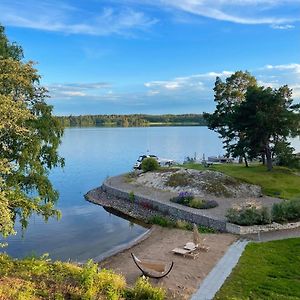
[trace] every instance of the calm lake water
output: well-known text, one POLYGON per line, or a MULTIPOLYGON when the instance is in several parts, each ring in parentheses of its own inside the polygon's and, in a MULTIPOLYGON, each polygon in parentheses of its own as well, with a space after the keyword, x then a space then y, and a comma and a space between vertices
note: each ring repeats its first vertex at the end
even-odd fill
MULTIPOLYGON (((44 253, 49 253, 51 258, 55 259, 83 261, 89 258, 94 258, 100 256, 109 251, 136 238, 147 230, 143 227, 106 212, 103 208, 85 201, 84 194, 94 187, 100 186, 107 176, 111 176, 130 171, 138 156, 147 152, 182 162, 186 156, 192 157, 196 154, 198 158, 202 158, 203 152, 207 156, 223 154, 222 145, 216 134, 205 127, 148 127, 144 128, 76 128, 66 129, 60 149, 60 154, 65 158, 66 164, 64 169, 56 169, 51 172, 51 179, 60 196, 57 206, 62 212, 62 218, 58 221, 51 219, 46 224, 37 216, 32 217, 23 238, 19 229, 17 235, 9 238, 6 252, 15 257, 21 257, 31 254, 40 255, 44 253)), ((300 152, 300 140, 293 140, 293 144, 300 152)))

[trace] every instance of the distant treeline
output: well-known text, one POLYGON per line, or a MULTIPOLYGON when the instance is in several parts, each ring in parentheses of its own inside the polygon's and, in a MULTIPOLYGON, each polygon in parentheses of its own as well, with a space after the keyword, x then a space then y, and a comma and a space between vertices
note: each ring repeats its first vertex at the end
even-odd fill
POLYGON ((91 127, 95 126, 102 127, 133 127, 156 126, 205 126, 206 122, 204 119, 202 114, 188 114, 174 115, 170 114, 160 115, 133 114, 131 115, 93 115, 67 116, 57 117, 62 123, 66 127, 91 127))

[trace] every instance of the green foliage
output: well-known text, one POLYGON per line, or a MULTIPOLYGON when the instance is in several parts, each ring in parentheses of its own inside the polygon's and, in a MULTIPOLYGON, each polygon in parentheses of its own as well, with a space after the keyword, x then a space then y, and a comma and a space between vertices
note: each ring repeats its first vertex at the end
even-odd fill
POLYGON ((278 89, 259 87, 257 85, 256 79, 247 72, 243 72, 239 71, 227 78, 225 84, 221 79, 217 77, 214 90, 215 91, 216 111, 212 114, 203 114, 208 123, 209 128, 219 133, 224 140, 224 147, 231 156, 236 157, 243 157, 247 166, 248 164, 247 159, 252 159, 261 156, 267 161, 267 166, 269 171, 273 168, 272 160, 274 154, 280 155, 277 144, 281 142, 281 147, 285 145, 284 153, 290 145, 287 141, 287 137, 300 135, 299 121, 300 123, 300 104, 293 104, 292 96, 292 92, 287 86, 283 86, 278 89), (275 151, 277 146, 277 154, 275 151))
POLYGON ((129 194, 129 199, 133 204, 135 200, 135 195, 133 191, 132 190, 129 194))
POLYGON ((154 158, 151 157, 143 159, 142 163, 141 164, 141 169, 145 172, 158 170, 160 166, 159 165, 158 161, 154 158))
POLYGON ((163 289, 158 287, 154 287, 150 284, 148 279, 144 277, 140 277, 137 281, 134 287, 131 292, 131 296, 128 297, 128 299, 137 300, 162 300, 166 299, 166 293, 163 289))
POLYGON ((23 58, 23 52, 22 48, 15 43, 10 43, 5 34, 5 32, 4 27, 0 25, 0 59, 4 58, 4 59, 8 58, 12 58, 19 61, 23 58))
POLYGON ((155 216, 151 216, 148 220, 147 219, 148 223, 153 224, 160 225, 158 226, 172 228, 176 227, 176 222, 167 217, 165 217, 158 215, 153 215, 155 216))
MULTIPOLYGON (((179 229, 192 231, 194 226, 190 223, 186 221, 182 220, 177 220, 175 221, 169 218, 170 217, 165 217, 160 215, 156 215, 151 217, 146 221, 150 224, 153 224, 158 225, 162 227, 173 228, 177 228, 179 229)), ((198 227, 199 232, 204 233, 216 233, 216 231, 212 228, 200 225, 198 227)))
POLYGON ((300 169, 300 158, 296 156, 293 152, 294 152, 294 148, 290 147, 290 143, 282 141, 281 142, 277 142, 274 148, 274 152, 276 155, 276 164, 280 166, 284 166, 290 168, 300 169))
MULTIPOLYGON (((222 172, 239 180, 247 183, 254 184, 258 185, 262 187, 262 192, 266 195, 274 197, 278 197, 284 199, 296 199, 300 198, 300 177, 293 173, 293 171, 287 168, 275 166, 272 172, 267 172, 265 167, 261 165, 254 164, 247 168, 239 164, 222 164, 218 165, 210 166, 210 170, 222 172)), ((203 170, 205 168, 200 164, 188 164, 183 167, 199 170, 203 170)))
POLYGON ((278 89, 259 87, 249 87, 246 94, 246 99, 235 111, 233 121, 233 127, 244 134, 237 143, 237 147, 241 147, 240 143, 246 145, 246 153, 250 159, 263 155, 266 157, 268 170, 270 171, 273 165, 272 160, 277 144, 277 151, 279 155, 283 150, 288 151, 290 144, 287 140, 287 137, 299 135, 300 131, 299 125, 300 121, 300 114, 299 116, 300 104, 293 106, 292 91, 287 86, 283 86, 278 89), (280 147, 278 147, 277 143, 280 143, 280 147))
POLYGON ((54 208, 55 203, 58 198, 58 193, 53 188, 48 176, 49 169, 63 165, 63 159, 59 157, 57 150, 63 131, 59 122, 52 114, 52 107, 46 104, 47 90, 39 84, 40 76, 34 66, 33 62, 21 62, 23 55, 21 47, 10 43, 4 33, 4 28, 0 26, 0 149, 0 234, 5 237, 14 233, 14 223, 16 219, 20 220, 23 230, 26 226, 28 218, 34 213, 41 215, 46 220, 51 216, 59 217, 60 213, 54 208))
POLYGON ((172 115, 153 115, 135 114, 130 115, 91 115, 71 116, 57 117, 64 127, 86 127, 90 126, 113 127, 131 127, 154 126, 167 126, 171 125, 190 126, 205 126, 206 122, 201 114, 194 114, 172 115))
POLYGON ((50 299, 87 299, 85 300, 100 299, 116 300, 123 299, 142 299, 157 300, 164 299, 165 293, 163 289, 152 287, 148 281, 143 279, 138 281, 133 289, 127 288, 124 277, 109 270, 104 269, 98 270, 98 265, 93 263, 90 259, 82 268, 74 264, 57 261, 53 263, 48 259, 47 255, 40 258, 30 257, 21 260, 13 259, 5 254, 0 254, 0 298, 13 300, 50 299))
POLYGON ((250 87, 258 85, 256 79, 248 72, 237 71, 226 79, 224 83, 219 76, 216 79, 214 90, 215 94, 214 96, 216 104, 216 109, 213 114, 204 113, 204 117, 208 124, 209 129, 216 131, 224 141, 224 148, 235 157, 245 155, 244 144, 236 148, 236 142, 243 136, 243 132, 238 128, 236 128, 234 119, 235 115, 235 110, 245 101, 247 89, 250 87))
POLYGON ((173 187, 184 186, 190 185, 189 184, 189 179, 187 175, 182 173, 173 173, 168 179, 166 183, 166 185, 173 187))
POLYGON ((292 300, 300 299, 300 287, 299 283, 300 273, 300 238, 288 239, 262 243, 252 243, 247 245, 237 265, 218 293, 216 295, 214 299, 217 300, 242 299, 281 300, 281 299, 292 300))
POLYGON ((300 219, 300 201, 299 199, 295 200, 286 200, 279 203, 277 203, 273 204, 272 209, 272 217, 273 221, 281 223, 289 221, 299 221, 300 219))
POLYGON ((269 212, 267 208, 265 207, 258 207, 260 208, 252 207, 244 207, 240 208, 231 208, 227 211, 226 216, 229 222, 232 223, 244 226, 267 224, 271 223, 271 217, 269 212))
POLYGON ((179 196, 171 198, 170 201, 176 203, 190 207, 198 209, 207 209, 216 207, 218 204, 216 201, 212 200, 206 200, 193 197, 195 196, 191 193, 185 192, 181 192, 180 194, 179 192, 179 196))

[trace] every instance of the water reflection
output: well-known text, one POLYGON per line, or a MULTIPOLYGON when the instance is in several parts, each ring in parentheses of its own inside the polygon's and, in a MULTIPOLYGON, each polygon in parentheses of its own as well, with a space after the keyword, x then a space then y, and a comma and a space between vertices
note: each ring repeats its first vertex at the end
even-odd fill
MULTIPOLYGON (((133 225, 133 220, 127 220, 109 212, 101 207, 85 201, 84 194, 89 190, 101 184, 106 177, 129 171, 140 154, 149 152, 160 156, 174 159, 182 162, 185 156, 194 156, 195 151, 200 159, 203 153, 208 156, 223 154, 222 144, 215 133, 204 127, 155 127, 153 128, 74 128, 66 130, 60 150, 61 155, 66 158, 66 165, 63 170, 59 169, 53 170, 50 175, 53 184, 60 193, 58 207, 62 212, 62 218, 59 222, 51 218, 46 224, 38 215, 32 218, 22 240, 20 228, 18 235, 8 238, 9 246, 6 251, 13 256, 22 257, 33 252, 37 254, 49 253, 53 259, 72 260, 82 261, 100 255, 134 239, 148 230, 138 224, 133 225)), ((292 142, 299 153, 300 150, 300 142, 298 138, 292 142)))

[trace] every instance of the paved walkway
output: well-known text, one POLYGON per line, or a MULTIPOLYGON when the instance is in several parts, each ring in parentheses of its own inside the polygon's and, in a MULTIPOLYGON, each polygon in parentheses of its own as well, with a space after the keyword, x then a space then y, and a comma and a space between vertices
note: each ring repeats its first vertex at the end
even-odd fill
MULTIPOLYGON (((232 244, 226 253, 209 274, 204 280, 200 286, 197 292, 192 296, 191 300, 209 300, 213 299, 215 295, 230 274, 232 270, 236 265, 245 248, 249 241, 245 240, 239 240, 233 244, 232 244)), ((294 229, 279 231, 264 232, 259 234, 247 235, 247 238, 257 242, 264 242, 268 241, 285 239, 290 238, 300 238, 300 228, 296 228, 294 229)))
POLYGON ((192 296, 191 300, 209 300, 213 299, 218 290, 220 289, 226 279, 230 274, 232 270, 236 265, 248 242, 247 240, 239 240, 232 244, 227 251, 204 280, 200 286, 197 292, 192 296))

